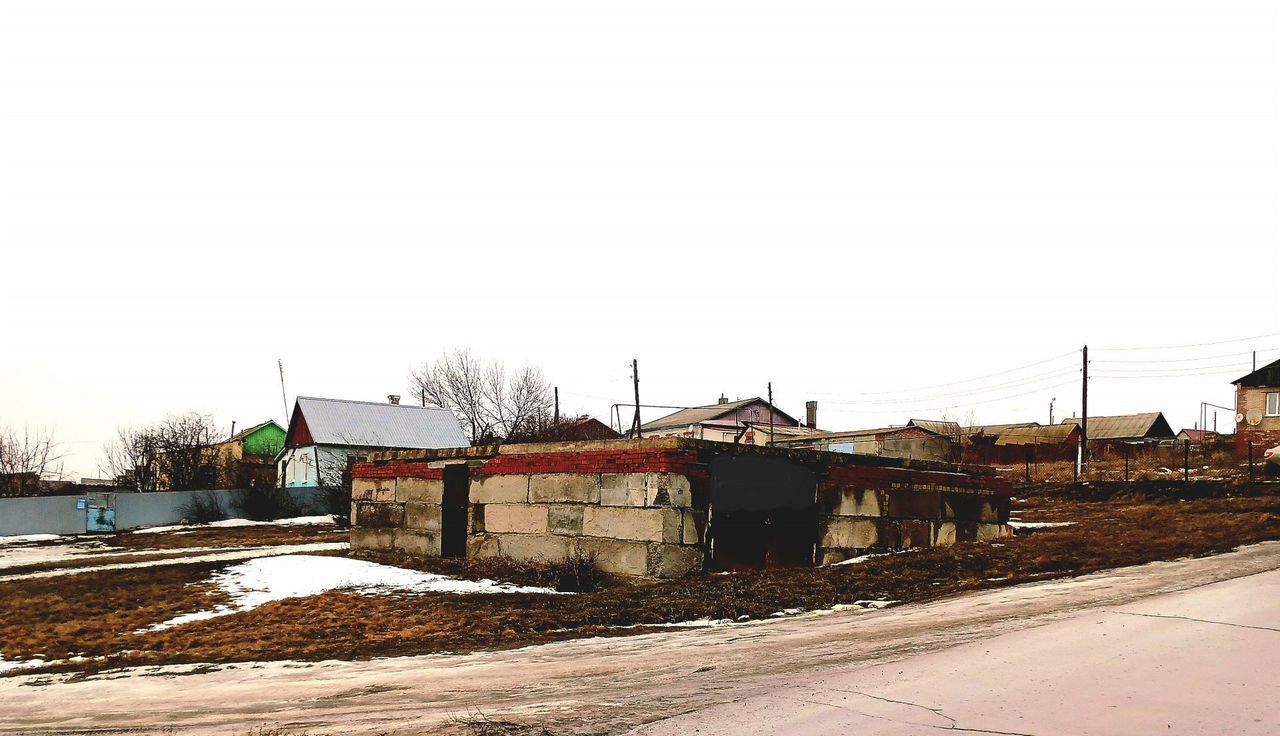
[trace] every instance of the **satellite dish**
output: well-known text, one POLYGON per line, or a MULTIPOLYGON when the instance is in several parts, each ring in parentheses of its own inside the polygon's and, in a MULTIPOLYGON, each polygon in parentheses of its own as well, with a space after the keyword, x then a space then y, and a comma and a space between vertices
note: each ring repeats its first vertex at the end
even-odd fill
POLYGON ((1263 417, 1262 409, 1254 408, 1248 410, 1246 414, 1246 421, 1251 426, 1255 426, 1259 425, 1263 417))
POLYGON ((1239 424, 1243 423, 1245 420, 1245 415, 1237 412, 1235 419, 1236 423, 1239 424))

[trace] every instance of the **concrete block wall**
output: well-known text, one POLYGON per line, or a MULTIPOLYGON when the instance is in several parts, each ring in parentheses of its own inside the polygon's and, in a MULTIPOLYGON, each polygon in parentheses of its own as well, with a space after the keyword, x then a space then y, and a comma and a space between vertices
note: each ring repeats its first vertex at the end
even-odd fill
POLYGON ((730 445, 679 438, 535 444, 376 454, 353 469, 353 550, 393 550, 416 555, 440 555, 444 466, 464 462, 468 468, 467 556, 476 557, 505 556, 520 559, 560 559, 577 554, 594 554, 604 571, 623 576, 668 578, 702 570, 709 558, 710 460, 724 453, 765 453, 812 468, 818 480, 818 561, 827 565, 868 551, 942 545, 1008 536, 1009 483, 981 470, 934 463, 730 445))
POLYGON ((425 461, 374 466, 361 464, 359 473, 353 473, 352 488, 352 517, 351 541, 353 549, 392 550, 418 556, 439 556, 441 552, 441 529, 443 490, 443 468, 438 464, 425 461))
POLYGON ((707 518, 705 496, 706 472, 693 451, 677 447, 678 442, 652 442, 648 444, 580 442, 561 448, 557 445, 511 446, 494 453, 491 447, 414 457, 412 453, 397 453, 392 460, 377 457, 353 470, 353 550, 391 550, 412 554, 439 555, 444 464, 464 461, 469 467, 467 556, 557 560, 580 554, 594 554, 602 571, 623 576, 667 578, 681 576, 704 567, 707 518), (694 507, 695 486, 702 506, 694 507), (523 452, 532 447, 542 448, 542 452, 523 452))
POLYGON ((832 564, 869 552, 949 545, 965 541, 985 541, 1013 535, 1008 523, 1011 488, 1006 481, 957 473, 878 467, 832 466, 818 483, 819 537, 818 561, 822 564, 832 564))

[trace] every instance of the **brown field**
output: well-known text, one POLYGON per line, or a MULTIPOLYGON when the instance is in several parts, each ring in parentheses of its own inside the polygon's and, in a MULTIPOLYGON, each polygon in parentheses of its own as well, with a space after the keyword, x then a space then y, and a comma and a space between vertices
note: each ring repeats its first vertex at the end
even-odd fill
MULTIPOLYGON (((59 665, 53 669, 95 670, 126 665, 294 659, 344 659, 504 648, 575 637, 633 633, 648 625, 702 619, 765 618, 786 608, 816 610, 863 600, 921 601, 978 589, 1087 573, 1106 568, 1223 552, 1244 544, 1280 538, 1280 491, 1265 483, 1230 487, 1219 484, 1103 484, 1086 488, 1054 487, 1021 490, 1015 509, 1024 521, 1075 521, 1074 526, 1041 530, 991 544, 971 543, 872 559, 860 564, 824 568, 703 575, 672 582, 610 587, 598 592, 571 596, 434 594, 370 596, 335 592, 311 598, 279 601, 250 611, 152 633, 132 632, 181 613, 202 609, 217 603, 216 593, 202 583, 218 565, 190 565, 0 583, 0 636, 6 659, 94 657, 103 658, 59 665)), ((521 582, 536 580, 537 566, 427 561, 413 564, 422 569, 521 582)))

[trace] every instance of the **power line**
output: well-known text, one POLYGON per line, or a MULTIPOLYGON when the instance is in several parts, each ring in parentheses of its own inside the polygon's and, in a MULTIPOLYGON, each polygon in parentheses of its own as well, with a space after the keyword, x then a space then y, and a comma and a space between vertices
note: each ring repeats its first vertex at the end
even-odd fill
POLYGON ((1275 347, 1264 348, 1259 351, 1247 351, 1236 353, 1230 353, 1190 358, 1141 359, 1134 360, 1122 359, 1105 359, 1094 361, 1100 364, 1140 364, 1197 362, 1224 358, 1249 356, 1256 352, 1268 352, 1280 349, 1275 347))
POLYGON ((1110 348, 1100 348, 1101 350, 1117 352, 1138 351, 1171 350, 1177 350, 1228 344, 1276 337, 1280 337, 1280 333, 1271 333, 1261 335, 1218 341, 1180 345, 1164 346, 1136 347, 1110 348))
POLYGON ((942 399, 959 398, 969 396, 975 396, 1029 385, 1043 381, 1068 375, 1079 373, 1079 368, 1072 367, 1068 369, 1061 369, 1032 377, 1020 378, 1019 380, 967 391, 927 395, 905 399, 853 400, 827 399, 832 403, 843 405, 867 406, 876 405, 914 404, 942 399))
POLYGON ((1020 393, 976 401, 970 401, 944 406, 931 407, 927 408, 918 406, 907 405, 905 409, 901 408, 883 409, 861 409, 861 413, 900 413, 937 411, 989 404, 1039 393, 1067 386, 1079 385, 1074 380, 1052 385, 1040 387, 1020 393))
POLYGON ((971 383, 989 378, 1013 373, 1059 360, 1075 355, 1075 350, 1069 352, 1017 367, 989 374, 947 383, 884 391, 848 394, 844 396, 879 396, 911 393, 939 388, 943 388, 971 383))

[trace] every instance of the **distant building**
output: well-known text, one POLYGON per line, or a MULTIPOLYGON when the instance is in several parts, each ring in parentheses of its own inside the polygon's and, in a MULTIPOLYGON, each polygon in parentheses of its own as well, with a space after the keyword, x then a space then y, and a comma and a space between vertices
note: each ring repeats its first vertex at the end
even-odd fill
MULTIPOLYGON (((1161 412, 1151 412, 1139 414, 1110 416, 1089 416, 1087 430, 1089 443, 1120 443, 1149 442, 1174 439, 1175 435, 1170 425, 1161 412)), ((1062 420, 1063 425, 1073 425, 1080 426, 1081 420, 1078 416, 1062 420)))
POLYGON ((913 420, 906 426, 845 431, 815 432, 775 441, 775 445, 788 447, 896 458, 945 461, 952 457, 957 435, 951 433, 960 429, 957 423, 924 420, 913 420))
POLYGON ((1280 445, 1280 360, 1277 360, 1233 381, 1236 388, 1237 424, 1236 441, 1241 446, 1251 441, 1256 445, 1280 445))
POLYGON ((503 444, 515 444, 541 442, 609 440, 621 438, 621 434, 602 422, 592 417, 585 415, 577 418, 563 420, 558 424, 553 424, 530 431, 521 431, 514 433, 503 440, 503 444))
POLYGON ((223 475, 221 486, 235 488, 270 487, 276 484, 276 467, 275 458, 284 447, 286 430, 273 420, 267 420, 236 433, 226 440, 213 446, 223 475))
MULTIPOLYGON (((728 442, 741 441, 741 437, 751 426, 767 428, 771 421, 775 428, 800 427, 800 422, 760 397, 735 401, 730 401, 722 396, 717 404, 683 409, 641 426, 643 437, 657 437, 674 436, 728 442)), ((767 440, 754 439, 754 444, 765 444, 767 440)), ((816 414, 816 404, 813 410, 816 414)))
POLYGON ((1198 429, 1182 429, 1175 438, 1179 441, 1188 441, 1198 443, 1215 439, 1220 435, 1216 432, 1198 429))
POLYGON ((448 409, 402 405, 398 403, 385 403, 340 400, 311 397, 297 397, 281 452, 276 457, 279 481, 284 487, 319 487, 340 485, 349 458, 358 458, 378 450, 404 450, 457 448, 470 446, 454 414, 448 409))

